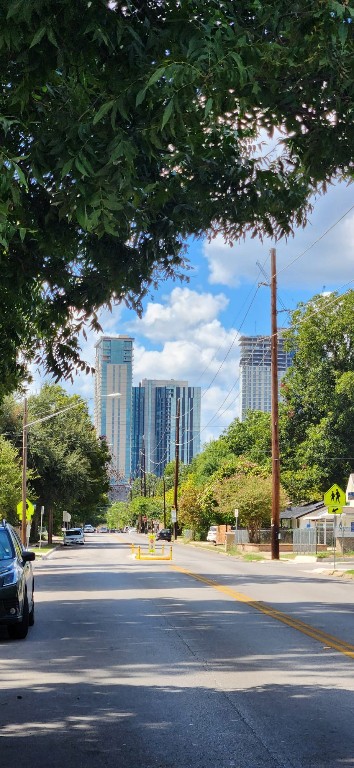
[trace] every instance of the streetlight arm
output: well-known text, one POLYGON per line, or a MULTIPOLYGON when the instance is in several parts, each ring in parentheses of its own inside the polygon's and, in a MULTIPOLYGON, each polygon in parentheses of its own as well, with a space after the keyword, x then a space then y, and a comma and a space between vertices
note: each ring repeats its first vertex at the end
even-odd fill
POLYGON ((77 402, 65 408, 55 412, 49 415, 28 423, 23 427, 26 428, 26 429, 31 426, 44 421, 54 418, 54 417, 72 409, 73 408, 77 407, 84 404, 85 403, 81 400, 80 402, 77 402))

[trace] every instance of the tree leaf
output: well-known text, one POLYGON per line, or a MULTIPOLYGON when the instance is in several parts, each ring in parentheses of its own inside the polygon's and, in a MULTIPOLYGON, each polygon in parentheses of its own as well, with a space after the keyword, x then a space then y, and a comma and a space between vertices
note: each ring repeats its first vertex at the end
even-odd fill
POLYGON ((96 125, 112 108, 115 103, 115 100, 110 100, 101 106, 97 113, 95 115, 93 121, 93 125, 96 125))
POLYGON ((38 44, 44 36, 46 33, 46 27, 43 27, 39 29, 34 36, 30 45, 30 49, 31 48, 38 44))
POLYGON ((146 93, 147 87, 145 87, 140 91, 138 93, 136 99, 136 106, 138 106, 144 101, 146 93))
POLYGON ((153 73, 148 81, 146 88, 150 87, 152 85, 159 80, 166 70, 166 66, 161 66, 153 73))
POLYGON ((167 123, 170 119, 173 111, 174 103, 174 98, 172 97, 168 103, 164 111, 162 121, 162 126, 161 124, 162 129, 164 128, 167 123))
POLYGON ((213 99, 211 98, 209 98, 206 103, 205 110, 205 117, 207 117, 210 112, 212 108, 213 103, 213 99))

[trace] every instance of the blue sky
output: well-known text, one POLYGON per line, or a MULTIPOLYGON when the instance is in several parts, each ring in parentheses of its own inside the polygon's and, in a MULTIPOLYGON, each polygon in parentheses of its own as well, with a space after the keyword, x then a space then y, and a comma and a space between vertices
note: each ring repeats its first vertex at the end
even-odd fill
MULTIPOLYGON (((213 241, 201 240, 188 242, 188 256, 191 267, 188 283, 166 281, 144 301, 144 316, 140 319, 123 305, 114 307, 112 313, 104 309, 99 315, 104 334, 128 334, 134 337, 134 383, 138 384, 142 378, 186 378, 191 386, 202 386, 202 444, 219 435, 239 412, 239 358, 238 339, 240 334, 270 334, 270 289, 258 284, 265 280, 255 262, 260 262, 269 276, 270 272, 270 248, 276 246, 277 256, 279 326, 287 324, 287 314, 282 308, 294 309, 300 301, 307 301, 315 294, 336 289, 341 293, 354 287, 354 187, 339 182, 316 200, 306 228, 297 230, 294 237, 277 243, 267 240, 263 242, 248 238, 230 248, 220 237, 213 241)), ((69 394, 78 393, 92 402, 94 386, 93 376, 76 375, 74 385, 62 384, 69 394)), ((94 345, 98 337, 92 334, 82 344, 83 356, 94 365, 94 345)), ((35 375, 34 389, 39 388, 39 377, 35 375)))

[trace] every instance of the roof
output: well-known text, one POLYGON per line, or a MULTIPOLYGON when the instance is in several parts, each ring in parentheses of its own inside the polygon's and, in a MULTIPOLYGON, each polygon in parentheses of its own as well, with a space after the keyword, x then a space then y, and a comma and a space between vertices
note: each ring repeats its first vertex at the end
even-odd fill
POLYGON ((319 502, 311 502, 303 505, 295 506, 291 506, 287 508, 280 513, 280 520, 289 519, 297 519, 309 514, 310 513, 316 513, 325 512, 326 508, 322 500, 319 502))

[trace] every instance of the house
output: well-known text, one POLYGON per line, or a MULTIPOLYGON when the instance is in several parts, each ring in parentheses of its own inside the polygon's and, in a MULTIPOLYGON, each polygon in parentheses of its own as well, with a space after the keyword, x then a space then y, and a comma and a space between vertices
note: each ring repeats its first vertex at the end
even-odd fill
POLYGON ((333 515, 328 515, 327 508, 321 500, 316 502, 309 502, 305 504, 297 506, 290 506, 280 513, 280 524, 281 528, 292 529, 307 527, 311 527, 313 525, 319 520, 324 521, 322 520, 326 519, 333 524, 333 515))

